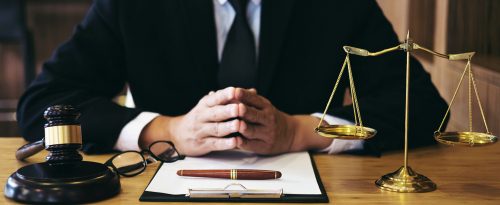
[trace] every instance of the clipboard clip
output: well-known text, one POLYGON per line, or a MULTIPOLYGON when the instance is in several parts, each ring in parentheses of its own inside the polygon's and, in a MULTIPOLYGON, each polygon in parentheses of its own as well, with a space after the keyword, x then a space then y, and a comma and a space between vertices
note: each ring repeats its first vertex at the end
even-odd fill
POLYGON ((221 189, 208 188, 204 189, 189 189, 188 194, 185 196, 192 198, 280 198, 283 194, 283 189, 268 190, 248 189, 241 184, 237 183, 232 183, 221 189))

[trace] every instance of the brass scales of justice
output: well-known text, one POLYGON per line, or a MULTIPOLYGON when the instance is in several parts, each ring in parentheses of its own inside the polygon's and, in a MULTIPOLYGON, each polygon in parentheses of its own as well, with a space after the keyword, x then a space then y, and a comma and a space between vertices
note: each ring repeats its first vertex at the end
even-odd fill
POLYGON ((456 145, 475 146, 492 144, 497 141, 497 137, 493 135, 489 131, 479 97, 470 62, 475 52, 471 52, 456 54, 442 54, 420 46, 412 41, 408 32, 405 41, 397 46, 372 53, 364 49, 347 46, 342 47, 347 54, 340 72, 328 101, 322 117, 315 131, 315 132, 324 137, 339 139, 358 140, 371 138, 376 134, 376 130, 363 125, 361 114, 359 108, 355 86, 349 56, 350 54, 367 57, 368 56, 378 56, 389 52, 401 50, 406 52, 406 75, 404 137, 404 165, 394 172, 385 175, 375 181, 376 186, 383 190, 406 193, 419 192, 428 192, 436 189, 436 184, 424 175, 419 174, 411 169, 408 165, 408 131, 409 95, 410 53, 416 50, 422 50, 436 56, 447 59, 451 61, 463 60, 467 60, 467 63, 456 88, 447 110, 437 130, 434 134, 434 138, 440 143, 448 145, 456 145), (354 116, 354 125, 324 125, 322 124, 340 80, 346 67, 347 64, 347 70, 354 116), (465 75, 468 75, 468 89, 469 131, 442 132, 441 129, 448 115, 465 75), (472 89, 474 90, 475 96, 479 106, 486 133, 472 131, 472 129, 472 89))

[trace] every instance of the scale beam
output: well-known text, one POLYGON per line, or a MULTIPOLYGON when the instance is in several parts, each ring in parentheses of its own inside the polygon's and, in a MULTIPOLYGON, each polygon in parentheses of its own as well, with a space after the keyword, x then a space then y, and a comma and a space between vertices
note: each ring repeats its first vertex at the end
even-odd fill
POLYGON ((394 47, 386 49, 376 52, 369 52, 368 50, 360 48, 358 48, 350 46, 343 46, 343 48, 346 53, 361 56, 377 56, 390 52, 398 50, 401 50, 401 45, 399 45, 394 47))
POLYGON ((406 50, 406 48, 410 48, 409 51, 416 50, 421 50, 436 56, 450 60, 467 60, 472 58, 475 54, 475 52, 470 52, 454 54, 444 54, 437 52, 434 51, 421 46, 415 43, 410 43, 408 46, 406 42, 399 45, 390 48, 375 52, 371 52, 367 50, 362 48, 358 48, 350 46, 343 46, 343 48, 346 53, 361 56, 377 56, 394 51, 401 50, 406 50))

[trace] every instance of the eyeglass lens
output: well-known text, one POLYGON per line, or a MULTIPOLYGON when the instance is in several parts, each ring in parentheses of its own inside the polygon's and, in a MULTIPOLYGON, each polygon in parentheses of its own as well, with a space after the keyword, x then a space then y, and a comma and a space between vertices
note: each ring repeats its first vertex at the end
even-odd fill
POLYGON ((136 152, 125 152, 115 157, 112 161, 112 163, 116 168, 119 173, 125 175, 135 175, 141 172, 145 169, 146 163, 143 157, 140 153, 136 152))
POLYGON ((168 162, 179 159, 179 154, 171 144, 167 142, 160 141, 152 144, 149 149, 150 149, 151 154, 152 154, 161 161, 168 162))

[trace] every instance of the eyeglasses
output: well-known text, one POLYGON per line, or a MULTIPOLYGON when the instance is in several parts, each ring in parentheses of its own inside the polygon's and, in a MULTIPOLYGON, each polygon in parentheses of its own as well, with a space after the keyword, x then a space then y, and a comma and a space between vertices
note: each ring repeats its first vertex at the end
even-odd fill
POLYGON ((105 162, 105 165, 112 167, 117 173, 121 175, 126 177, 130 177, 135 176, 143 172, 148 164, 155 161, 159 161, 169 163, 184 159, 185 157, 184 155, 180 155, 171 142, 167 141, 156 141, 149 146, 149 149, 140 152, 136 151, 126 151, 115 155, 105 162), (148 156, 147 158, 143 157, 146 155, 148 156))

